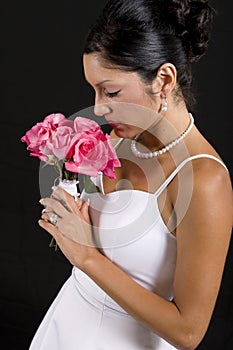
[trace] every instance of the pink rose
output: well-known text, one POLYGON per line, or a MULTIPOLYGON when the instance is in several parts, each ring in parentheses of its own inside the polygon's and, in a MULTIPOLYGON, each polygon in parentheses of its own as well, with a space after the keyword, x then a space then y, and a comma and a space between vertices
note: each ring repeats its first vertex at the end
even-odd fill
POLYGON ((77 135, 73 138, 71 147, 66 155, 73 160, 65 163, 65 168, 69 171, 83 174, 96 177, 99 171, 103 171, 103 173, 112 178, 115 178, 115 174, 114 169, 115 166, 120 166, 120 163, 116 155, 115 151, 109 142, 109 138, 104 135, 101 129, 97 132, 97 139, 95 134, 96 133, 92 134, 88 131, 77 135))
POLYGON ((106 152, 108 153, 107 158, 108 159, 106 167, 103 169, 101 169, 104 175, 110 178, 115 178, 115 172, 114 168, 116 167, 120 167, 121 165, 121 164, 116 154, 115 150, 112 145, 110 139, 110 137, 107 133, 106 136, 106 142, 105 140, 106 152))
POLYGON ((45 145, 51 135, 51 130, 46 127, 44 127, 43 123, 38 123, 34 126, 28 131, 26 133, 21 139, 22 142, 26 142, 28 146, 27 150, 31 151, 30 155, 36 157, 37 157, 43 161, 47 161, 47 156, 44 156, 40 149, 41 147, 45 145))
POLYGON ((94 134, 98 134, 100 132, 102 135, 102 131, 99 125, 94 121, 90 119, 82 117, 76 117, 74 121, 74 128, 77 133, 81 133, 85 132, 94 134))
POLYGON ((56 114, 51 114, 44 118, 43 122, 38 123, 31 128, 21 139, 21 141, 27 143, 27 149, 31 152, 30 155, 38 158, 42 161, 58 166, 60 160, 65 162, 65 168, 72 173, 80 173, 91 176, 97 176, 100 170, 107 176, 111 178, 115 178, 115 172, 114 168, 121 165, 113 148, 110 141, 109 135, 105 135, 99 125, 94 121, 90 119, 82 117, 76 117, 74 121, 68 119, 62 114, 58 113, 56 114))
POLYGON ((68 149, 69 149, 71 140, 73 139, 74 135, 74 130, 72 127, 64 125, 60 125, 62 126, 57 127, 57 129, 52 132, 50 137, 47 141, 44 147, 40 146, 40 151, 45 155, 53 155, 60 160, 66 158, 68 149))
POLYGON ((59 113, 53 114, 46 116, 43 121, 36 124, 29 130, 26 133, 21 139, 22 142, 24 142, 28 145, 27 150, 31 151, 30 155, 38 158, 43 161, 47 161, 48 159, 47 154, 44 154, 43 151, 53 132, 61 125, 66 122, 66 117, 59 113))
POLYGON ((51 130, 54 130, 65 122, 67 121, 67 119, 63 114, 59 113, 54 113, 45 117, 42 123, 43 124, 45 128, 47 128, 51 130))

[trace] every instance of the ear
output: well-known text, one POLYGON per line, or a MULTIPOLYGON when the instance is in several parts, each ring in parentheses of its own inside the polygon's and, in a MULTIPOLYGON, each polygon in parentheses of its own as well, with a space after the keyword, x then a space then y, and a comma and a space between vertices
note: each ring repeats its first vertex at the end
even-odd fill
POLYGON ((170 63, 165 63, 159 68, 156 76, 152 83, 152 87, 153 93, 157 94, 161 93, 166 96, 168 96, 171 94, 175 87, 177 82, 177 71, 174 65, 170 63))

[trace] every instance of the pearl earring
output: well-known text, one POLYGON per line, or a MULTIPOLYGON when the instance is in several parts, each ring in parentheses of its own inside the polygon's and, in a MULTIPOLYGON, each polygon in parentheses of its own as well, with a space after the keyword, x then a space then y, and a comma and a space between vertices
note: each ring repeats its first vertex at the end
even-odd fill
POLYGON ((166 112, 167 112, 168 108, 167 99, 166 101, 166 96, 164 96, 163 99, 161 109, 161 111, 166 112))

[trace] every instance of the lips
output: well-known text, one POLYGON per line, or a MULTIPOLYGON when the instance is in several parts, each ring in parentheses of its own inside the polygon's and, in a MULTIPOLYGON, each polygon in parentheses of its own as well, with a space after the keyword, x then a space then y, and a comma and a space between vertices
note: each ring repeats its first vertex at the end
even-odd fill
POLYGON ((111 120, 109 120, 105 118, 109 125, 113 127, 117 127, 115 126, 119 125, 119 123, 115 121, 111 120))
POLYGON ((108 122, 110 126, 114 128, 118 126, 120 124, 112 121, 109 122, 108 122))

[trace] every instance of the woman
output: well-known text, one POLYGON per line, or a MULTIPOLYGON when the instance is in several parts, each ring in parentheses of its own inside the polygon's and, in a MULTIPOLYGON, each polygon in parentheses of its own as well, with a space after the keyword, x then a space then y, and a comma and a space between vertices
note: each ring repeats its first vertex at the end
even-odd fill
POLYGON ((110 0, 105 7, 102 15, 90 31, 86 40, 83 59, 85 76, 96 92, 95 115, 104 116, 113 128, 111 135, 121 162, 121 167, 116 169, 116 180, 110 180, 100 174, 95 180, 102 193, 84 193, 78 201, 58 187, 53 190, 53 198, 45 198, 40 201, 46 207, 38 224, 50 233, 56 240, 61 250, 74 266, 72 274, 61 290, 45 316, 31 344, 30 350, 83 349, 122 350, 149 349, 195 349, 201 341, 208 327, 214 307, 220 284, 232 229, 232 189, 229 174, 219 155, 196 128, 191 112, 193 99, 191 92, 191 63, 199 60, 206 53, 209 37, 209 26, 214 12, 207 1, 110 0), (49 219, 54 212, 60 218, 52 224, 49 219))

